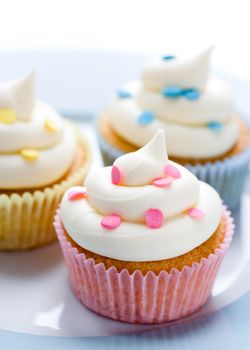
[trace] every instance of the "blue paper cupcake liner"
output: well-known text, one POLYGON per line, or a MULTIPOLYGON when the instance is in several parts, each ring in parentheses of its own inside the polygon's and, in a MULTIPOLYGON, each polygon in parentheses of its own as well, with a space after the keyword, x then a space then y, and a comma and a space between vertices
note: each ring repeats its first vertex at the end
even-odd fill
MULTIPOLYGON (((213 163, 209 162, 205 164, 189 165, 190 164, 185 165, 197 178, 209 184, 216 189, 225 203, 231 210, 236 208, 240 201, 241 196, 246 178, 247 177, 250 160, 250 147, 245 151, 232 157, 213 163)), ((100 147, 105 165, 112 165, 117 158, 124 154, 121 150, 117 149, 110 145, 103 139, 101 135, 98 135, 100 147)))
POLYGON ((205 164, 189 165, 190 164, 185 165, 196 177, 205 182, 209 184, 217 190, 223 200, 231 210, 236 208, 240 201, 241 196, 246 178, 248 174, 249 165, 250 159, 250 147, 247 150, 239 154, 229 158, 213 163, 209 162, 205 164))

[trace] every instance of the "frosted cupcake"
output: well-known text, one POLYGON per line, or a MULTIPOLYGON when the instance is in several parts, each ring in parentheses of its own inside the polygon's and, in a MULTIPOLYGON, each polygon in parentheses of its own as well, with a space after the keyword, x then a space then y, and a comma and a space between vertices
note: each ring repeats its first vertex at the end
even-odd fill
POLYGON ((220 198, 216 191, 206 183, 200 181, 184 167, 168 160, 164 132, 160 129, 150 142, 138 151, 124 155, 117 159, 112 167, 105 167, 89 175, 85 183, 86 187, 73 187, 66 192, 61 203, 61 209, 55 217, 55 227, 65 259, 72 288, 76 296, 84 305, 98 313, 114 319, 135 323, 155 323, 168 321, 186 316, 201 307, 209 297, 216 274, 231 240, 233 232, 232 218, 222 205, 220 198))
POLYGON ((112 164, 117 157, 127 152, 134 151, 148 142, 158 128, 167 131, 169 157, 173 160, 188 167, 197 177, 210 184, 217 190, 228 205, 233 208, 238 204, 247 172, 250 156, 250 151, 249 147, 250 137, 249 131, 244 121, 236 112, 231 90, 227 83, 209 71, 209 62, 211 50, 209 49, 193 57, 182 57, 166 56, 148 63, 143 67, 141 81, 126 84, 118 91, 111 104, 99 119, 98 128, 102 150, 107 164, 112 164))
POLYGON ((56 238, 52 224, 55 210, 62 197, 63 193, 71 186, 81 184, 84 178, 88 162, 88 149, 84 139, 69 126, 54 109, 42 102, 35 100, 35 83, 34 73, 22 79, 0 84, 0 249, 7 250, 15 250, 36 247, 52 241, 56 238))

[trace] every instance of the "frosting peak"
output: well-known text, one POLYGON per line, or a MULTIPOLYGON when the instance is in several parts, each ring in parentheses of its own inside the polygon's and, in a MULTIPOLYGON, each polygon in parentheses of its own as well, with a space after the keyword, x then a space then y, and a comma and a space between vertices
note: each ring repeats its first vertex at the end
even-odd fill
POLYGON ((148 90, 158 91, 168 86, 179 86, 183 88, 195 88, 199 90, 203 90, 206 84, 208 75, 208 71, 210 55, 213 47, 210 47, 196 55, 191 56, 187 57, 178 57, 167 60, 163 58, 158 59, 145 64, 142 74, 142 78, 145 88, 150 89, 148 90))
POLYGON ((51 184, 62 177, 68 170, 72 164, 75 153, 76 145, 75 135, 71 129, 66 127, 61 117, 55 110, 44 103, 35 100, 35 78, 34 71, 25 78, 0 84, 0 189, 15 189, 36 188, 51 184))
POLYGON ((35 104, 35 73, 31 71, 31 73, 24 77, 17 80, 5 82, 0 83, 0 109, 9 109, 15 112, 17 120, 24 121, 30 120, 32 116, 32 112, 35 104))
POLYGON ((164 167, 168 159, 167 152, 165 134, 163 130, 159 129, 151 140, 142 148, 135 152, 129 153, 124 155, 119 158, 114 162, 114 166, 120 171, 121 175, 121 180, 120 184, 128 186, 138 186, 145 185, 151 183, 154 179, 162 176, 164 171, 164 167))
POLYGON ((138 151, 122 156, 115 161, 113 167, 106 167, 90 174, 87 178, 85 184, 87 191, 89 203, 100 213, 104 215, 117 214, 124 220, 131 222, 145 222, 145 216, 148 210, 155 209, 161 212, 163 220, 173 217, 194 206, 199 197, 199 182, 193 174, 183 167, 168 160, 165 137, 165 133, 159 129, 148 144, 138 151), (112 181, 117 179, 121 181, 112 181))

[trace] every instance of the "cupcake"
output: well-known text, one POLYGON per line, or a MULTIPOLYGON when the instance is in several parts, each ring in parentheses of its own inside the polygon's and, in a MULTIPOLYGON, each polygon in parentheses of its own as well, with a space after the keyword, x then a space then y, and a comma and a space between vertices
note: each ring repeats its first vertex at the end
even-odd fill
POLYGON ((245 121, 236 111, 231 90, 227 83, 217 76, 209 71, 209 63, 211 48, 191 57, 177 57, 169 55, 147 63, 143 68, 141 81, 132 82, 125 85, 118 91, 111 104, 98 120, 98 130, 100 143, 106 163, 111 164, 118 157, 127 152, 133 152, 148 142, 159 127, 165 130, 168 136, 168 152, 171 159, 185 166, 194 173, 197 177, 213 186, 219 193, 228 206, 234 208, 238 204, 246 176, 250 157, 250 133, 245 121))
POLYGON ((66 123, 56 111, 45 103, 35 100, 35 81, 34 72, 25 78, 0 84, 0 250, 20 250, 40 246, 55 240, 56 236, 53 229, 53 219, 54 213, 65 191, 71 186, 81 184, 84 178, 89 158, 88 148, 84 139, 70 124, 66 123))
POLYGON ((214 189, 207 184, 198 180, 188 169, 168 159, 164 131, 159 129, 150 142, 138 151, 126 154, 117 159, 112 167, 105 167, 89 174, 83 187, 73 187, 66 192, 61 203, 61 209, 57 212, 54 223, 64 256, 72 289, 75 295, 85 306, 99 314, 118 320, 134 323, 155 323, 164 322, 187 316, 197 310, 208 300, 215 277, 225 253, 229 246, 234 231, 231 216, 222 204, 220 197, 214 189))

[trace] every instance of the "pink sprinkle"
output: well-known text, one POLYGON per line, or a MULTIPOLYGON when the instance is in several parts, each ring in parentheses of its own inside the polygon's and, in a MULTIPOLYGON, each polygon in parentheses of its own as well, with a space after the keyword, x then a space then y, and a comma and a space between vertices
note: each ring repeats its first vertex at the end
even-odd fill
POLYGON ((176 179, 177 179, 181 178, 181 174, 180 171, 173 165, 169 164, 165 166, 164 171, 166 175, 167 173, 167 175, 176 179))
POLYGON ((118 167, 114 166, 112 168, 111 175, 112 179, 112 183, 116 185, 120 183, 121 179, 121 173, 118 167))
POLYGON ((162 187, 160 188, 168 187, 173 181, 173 179, 171 178, 157 178, 153 180, 152 184, 157 187, 162 187))
POLYGON ((68 196, 68 200, 73 201, 83 199, 87 197, 87 193, 85 188, 84 187, 82 191, 73 191, 69 192, 68 196))
POLYGON ((188 210, 188 215, 193 218, 195 219, 199 219, 205 216, 205 213, 200 209, 196 208, 192 208, 188 210))
POLYGON ((146 224, 148 227, 154 229, 159 228, 162 226, 163 220, 164 219, 162 211, 157 209, 148 209, 145 214, 146 224))
POLYGON ((101 226, 107 229, 112 230, 116 228, 121 224, 121 220, 120 216, 115 214, 111 214, 103 218, 101 222, 101 226))

